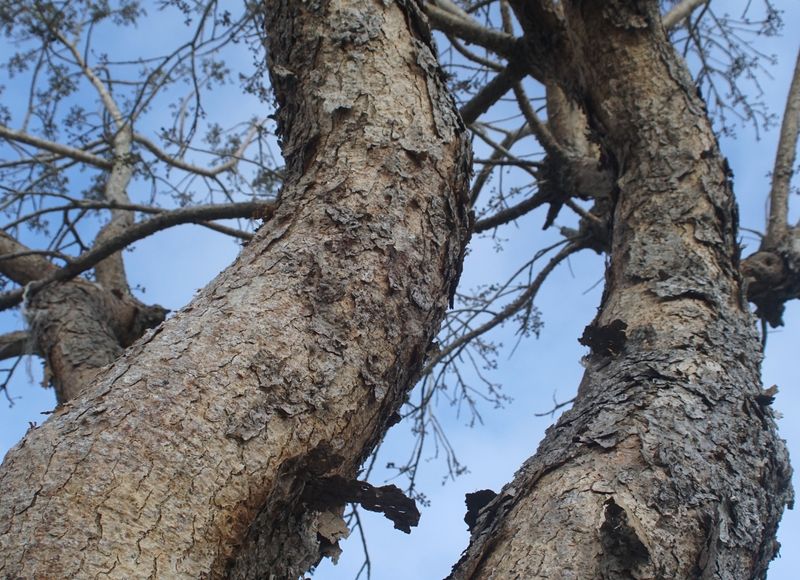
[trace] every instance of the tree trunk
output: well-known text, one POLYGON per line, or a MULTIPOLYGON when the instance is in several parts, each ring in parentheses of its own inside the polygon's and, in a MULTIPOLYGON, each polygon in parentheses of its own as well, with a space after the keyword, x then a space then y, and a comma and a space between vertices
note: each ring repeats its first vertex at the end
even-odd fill
POLYGON ((320 559, 320 550, 337 538, 326 530, 342 505, 321 506, 303 490, 335 475, 349 480, 383 432, 411 386, 455 287, 468 234, 466 206, 468 152, 464 129, 443 86, 425 28, 412 2, 384 5, 366 0, 330 0, 317 3, 267 1, 270 61, 288 174, 278 209, 234 263, 173 318, 145 336, 98 376, 92 388, 59 409, 43 426, 32 430, 7 456, 0 472, 0 576, 34 578, 109 576, 118 578, 295 577, 320 559))
MULTIPOLYGON (((761 349, 742 286, 737 241, 737 218, 727 168, 689 74, 666 40, 655 2, 573 2, 564 2, 563 45, 571 66, 562 68, 558 81, 585 104, 588 117, 617 172, 611 253, 600 311, 581 339, 591 349, 576 403, 548 432, 538 451, 495 499, 482 510, 469 547, 453 571, 452 578, 761 578, 778 548, 774 533, 785 505, 793 501, 787 452, 777 433, 769 398, 760 388, 761 349)), ((519 2, 516 8, 528 36, 536 38, 541 17, 531 15, 537 2, 519 2)))

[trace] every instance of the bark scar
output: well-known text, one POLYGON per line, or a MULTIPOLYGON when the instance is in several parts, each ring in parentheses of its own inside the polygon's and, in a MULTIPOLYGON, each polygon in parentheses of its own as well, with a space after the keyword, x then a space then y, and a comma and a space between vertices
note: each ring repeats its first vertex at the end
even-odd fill
POLYGON ((590 348, 593 354, 604 356, 615 356, 621 353, 627 340, 626 330, 628 326, 625 322, 619 319, 616 319, 607 325, 603 326, 592 324, 586 327, 579 341, 579 343, 590 348))
POLYGON ((631 524, 626 511, 611 498, 603 503, 604 520, 600 528, 601 543, 603 548, 602 578, 617 578, 638 577, 632 573, 642 565, 646 565, 651 560, 649 551, 631 524))

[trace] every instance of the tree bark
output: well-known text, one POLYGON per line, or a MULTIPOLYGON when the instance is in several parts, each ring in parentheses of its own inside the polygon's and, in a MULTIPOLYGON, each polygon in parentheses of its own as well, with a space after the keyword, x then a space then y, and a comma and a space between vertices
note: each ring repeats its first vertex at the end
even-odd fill
MULTIPOLYGON (((467 550, 453 571, 452 578, 761 578, 777 550, 775 531, 784 507, 792 501, 788 455, 777 433, 768 395, 760 390, 761 350, 740 278, 736 212, 729 181, 730 176, 688 72, 667 41, 657 12, 658 2, 624 1, 608 2, 564 2, 563 37, 553 45, 564 46, 571 66, 562 68, 558 82, 581 101, 617 172, 611 253, 600 311, 581 339, 591 350, 576 402, 549 431, 537 451, 496 498, 482 510, 467 550)), ((542 38, 531 12, 537 2, 514 3, 527 36, 542 38)))
POLYGON ((456 285, 468 235, 467 195, 468 149, 464 129, 442 83, 424 23, 412 2, 385 5, 367 0, 329 0, 316 3, 267 1, 270 67, 280 109, 278 119, 288 168, 279 206, 235 262, 174 317, 150 333, 99 374, 93 386, 32 431, 8 454, 0 472, 0 576, 11 577, 222 578, 296 577, 318 561, 322 550, 337 539, 327 531, 342 506, 322 506, 303 489, 335 475, 351 480, 364 457, 379 440, 414 380, 456 285))
POLYGON ((0 255, 19 255, 0 261, 0 271, 9 278, 23 286, 25 301, 23 311, 31 330, 24 341, 1 353, 0 357, 7 358, 14 353, 37 352, 44 357, 47 365, 46 378, 55 388, 58 403, 62 404, 76 396, 93 380, 100 368, 113 362, 123 350, 141 336, 148 329, 163 321, 167 311, 158 305, 146 306, 126 292, 115 289, 110 290, 82 279, 76 279, 56 284, 39 291, 32 289, 42 280, 64 272, 43 257, 4 233, 0 233, 0 255))
POLYGON ((61 405, 77 396, 92 383, 100 370, 115 361, 123 351, 148 330, 164 320, 167 310, 157 305, 145 305, 125 291, 115 288, 111 290, 81 278, 54 284, 34 294, 25 304, 25 314, 36 349, 46 360, 46 380, 55 388, 57 404, 61 405))

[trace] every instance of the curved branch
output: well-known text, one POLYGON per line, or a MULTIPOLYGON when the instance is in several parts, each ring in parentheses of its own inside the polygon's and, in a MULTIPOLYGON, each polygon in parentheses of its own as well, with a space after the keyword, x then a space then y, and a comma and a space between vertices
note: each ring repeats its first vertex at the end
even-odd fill
POLYGON ((43 277, 54 275, 59 269, 46 259, 4 232, 0 231, 0 255, 20 255, 6 260, 0 260, 0 273, 19 284, 24 285, 43 277))
POLYGON ((437 7, 428 1, 424 6, 424 10, 434 27, 447 33, 452 34, 467 42, 483 47, 509 59, 520 51, 520 40, 512 35, 482 26, 473 19, 468 19, 437 7))
MULTIPOLYGON (((8 230, 23 223, 28 220, 50 213, 54 213, 72 210, 99 210, 108 209, 112 210, 117 209, 134 211, 149 214, 159 214, 172 211, 173 210, 147 205, 88 200, 75 199, 64 196, 58 196, 72 201, 71 203, 57 206, 43 208, 25 215, 3 226, 2 230, 8 230)), ((251 235, 247 234, 244 238, 241 234, 246 234, 246 232, 238 232, 237 237, 243 237, 243 239, 250 239, 251 235)), ((224 208, 234 204, 215 204, 216 207, 224 208)), ((214 226, 210 229, 216 229, 218 224, 199 224, 197 225, 214 226)), ((224 228, 217 231, 224 231, 224 233, 230 233, 230 228, 224 228)), ((264 207, 270 206, 271 202, 262 202, 264 207)), ((235 217, 249 217, 247 215, 235 217)))
POLYGON ((248 131, 239 148, 233 153, 229 159, 219 166, 207 168, 191 164, 168 154, 151 140, 141 134, 133 133, 133 140, 143 146, 157 158, 170 166, 204 177, 215 177, 224 172, 231 170, 238 164, 246 149, 252 142, 262 124, 260 121, 253 124, 248 131))
POLYGON ((558 160, 565 161, 568 155, 554 137, 546 125, 541 121, 533 108, 520 82, 514 82, 513 88, 516 99, 522 113, 532 131, 548 155, 558 160))
MULTIPOLYGON (((531 134, 530 128, 524 123, 516 132, 512 133, 505 138, 501 144, 502 149, 498 148, 494 149, 489 160, 493 162, 503 160, 506 156, 505 151, 509 150, 518 141, 531 134)), ((493 165, 486 165, 478 174, 475 178, 470 193, 470 204, 474 207, 480 193, 494 169, 493 165)))
POLYGON ((66 38, 61 31, 51 26, 49 28, 54 37, 66 47, 72 55, 75 61, 78 66, 97 92, 104 106, 111 116, 118 130, 122 128, 125 124, 125 120, 115 101, 101 80, 83 58, 75 45, 66 38))
POLYGON ((497 74, 494 78, 481 88, 475 96, 461 107, 459 112, 465 124, 469 125, 473 123, 511 89, 514 83, 522 79, 526 73, 526 67, 521 59, 510 60, 507 67, 497 74))
POLYGON ((162 213, 146 221, 131 226, 122 232, 74 259, 72 262, 44 278, 29 282, 26 287, 0 295, 0 311, 20 303, 25 292, 31 293, 39 290, 50 283, 68 280, 88 270, 104 259, 128 246, 157 232, 176 225, 202 222, 215 219, 228 219, 248 217, 259 217, 266 220, 271 216, 274 205, 260 202, 242 202, 223 206, 217 205, 196 206, 162 213))
POLYGON ((537 194, 515 205, 500 211, 489 217, 476 221, 473 229, 473 233, 481 233, 512 221, 524 215, 542 205, 548 201, 547 196, 537 194))

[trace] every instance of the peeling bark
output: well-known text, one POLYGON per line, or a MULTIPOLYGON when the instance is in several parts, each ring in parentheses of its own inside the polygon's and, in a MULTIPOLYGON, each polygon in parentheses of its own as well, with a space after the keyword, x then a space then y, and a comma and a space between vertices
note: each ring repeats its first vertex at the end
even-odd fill
MULTIPOLYGON (((466 552, 453 571, 452 578, 761 578, 778 548, 774 533, 784 507, 792 501, 788 456, 760 387, 761 351, 739 273, 735 207, 725 164, 691 79, 664 36, 656 2, 565 2, 565 43, 575 54, 559 81, 583 99, 588 117, 617 171, 610 260, 600 312, 583 337, 591 348, 576 402, 548 432, 538 450, 479 517, 466 552)), ((537 25, 524 14, 536 1, 515 4, 524 27, 537 25)))
POLYGON ((307 483, 339 477, 350 481, 410 389, 455 287, 468 235, 467 195, 468 145, 457 112, 441 81, 424 22, 413 3, 384 5, 364 0, 335 0, 315 2, 267 2, 270 66, 280 110, 278 117, 288 172, 278 208, 235 262, 174 317, 147 335, 99 374, 93 386, 24 438, 6 457, 0 475, 0 575, 12 577, 109 577, 231 578, 296 577, 331 551, 341 506, 310 507, 302 495, 307 483))

